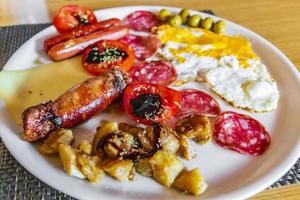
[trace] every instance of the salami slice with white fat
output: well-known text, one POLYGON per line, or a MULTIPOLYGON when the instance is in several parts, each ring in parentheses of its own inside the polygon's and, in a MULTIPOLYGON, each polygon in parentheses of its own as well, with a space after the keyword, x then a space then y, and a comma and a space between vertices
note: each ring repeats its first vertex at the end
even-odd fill
POLYGON ((124 20, 124 24, 128 25, 130 29, 132 29, 138 31, 143 31, 150 32, 153 27, 158 25, 159 23, 158 17, 153 13, 149 11, 138 10, 140 11, 135 11, 126 16, 126 17, 124 20))
POLYGON ((214 129, 213 136, 217 144, 225 148, 233 150, 238 152, 242 154, 252 155, 254 156, 262 154, 266 150, 270 144, 270 136, 261 123, 247 115, 242 114, 234 112, 228 111, 229 112, 224 112, 219 116, 217 118, 214 124, 214 129))
POLYGON ((182 100, 181 101, 181 109, 180 113, 181 115, 188 114, 193 114, 204 115, 212 117, 214 117, 218 116, 221 112, 221 110, 219 104, 213 97, 206 93, 202 91, 194 89, 189 89, 181 91, 182 100))
POLYGON ((140 36, 129 34, 121 39, 122 42, 127 44, 131 46, 133 49, 135 53, 136 58, 139 60, 143 60, 147 58, 152 56, 160 46, 160 40, 155 35, 145 36, 140 36))
POLYGON ((194 89, 189 89, 185 90, 181 90, 181 108, 179 112, 172 118, 167 121, 165 125, 172 128, 174 127, 176 122, 181 119, 189 115, 195 114, 200 115, 204 115, 210 117, 214 117, 218 116, 221 112, 220 106, 219 104, 213 97, 206 93, 202 91, 194 89))
POLYGON ((129 73, 132 78, 134 82, 146 83, 162 85, 167 86, 174 82, 176 80, 177 74, 176 76, 176 71, 172 65, 172 64, 166 61, 153 61, 149 62, 146 62, 140 63, 132 67, 129 73))

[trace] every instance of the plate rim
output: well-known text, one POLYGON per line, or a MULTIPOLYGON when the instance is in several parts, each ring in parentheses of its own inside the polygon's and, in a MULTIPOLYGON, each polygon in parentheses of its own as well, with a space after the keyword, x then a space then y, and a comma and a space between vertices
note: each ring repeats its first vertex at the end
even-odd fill
MULTIPOLYGON (((270 185, 280 178, 296 163, 300 156, 300 143, 298 140, 298 145, 296 145, 293 151, 293 154, 287 156, 280 165, 284 165, 269 172, 262 178, 255 182, 247 185, 234 192, 236 195, 230 196, 231 195, 225 197, 232 198, 237 198, 237 192, 238 194, 238 198, 243 199, 247 198, 263 190, 270 185), (276 175, 273 174, 277 171, 276 175), (252 190, 250 191, 244 191, 246 190, 252 190)), ((300 86, 300 74, 295 66, 284 53, 273 44, 262 36, 247 28, 224 18, 212 15, 195 10, 190 9, 191 11, 201 13, 205 15, 209 15, 217 19, 222 19, 240 29, 247 31, 251 35, 259 40, 259 42, 269 47, 282 59, 289 65, 286 66, 295 77, 300 86)), ((81 198, 78 196, 74 196, 74 193, 64 188, 58 188, 54 182, 49 182, 46 178, 41 176, 37 173, 35 173, 35 170, 27 164, 19 161, 17 158, 19 157, 10 145, 9 148, 6 144, 6 139, 5 134, 0 131, 0 136, 5 146, 13 156, 16 160, 19 163, 28 171, 34 176, 44 183, 57 190, 76 198, 81 198)), ((119 6, 106 8, 95 10, 96 14, 101 11, 119 8, 126 9, 143 9, 147 10, 155 8, 155 9, 168 8, 174 10, 182 9, 178 7, 163 6, 141 5, 137 5, 135 6, 119 6)), ((6 70, 12 61, 14 56, 22 52, 23 47, 24 49, 31 40, 39 34, 42 34, 50 31, 54 29, 54 25, 50 25, 50 26, 42 30, 31 37, 14 52, 4 66, 2 70, 6 70)))

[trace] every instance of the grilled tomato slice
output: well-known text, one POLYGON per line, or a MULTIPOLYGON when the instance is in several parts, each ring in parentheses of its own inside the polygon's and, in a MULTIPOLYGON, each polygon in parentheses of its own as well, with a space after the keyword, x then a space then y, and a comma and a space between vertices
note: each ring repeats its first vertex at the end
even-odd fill
POLYGON ((90 24, 97 22, 96 16, 95 15, 93 11, 89 9, 83 8, 77 5, 68 5, 60 8, 57 12, 54 17, 53 22, 54 25, 57 30, 58 31, 62 33, 67 32, 71 30, 80 26, 82 26, 90 24))
POLYGON ((125 110, 130 117, 134 120, 140 123, 145 124, 152 124, 156 122, 163 122, 173 116, 178 112, 180 105, 181 96, 179 92, 164 86, 160 85, 141 83, 132 83, 126 87, 124 93, 123 98, 123 102, 125 110))
POLYGON ((96 76, 106 71, 107 70, 117 66, 125 71, 129 71, 133 64, 135 58, 133 49, 129 46, 119 41, 107 40, 99 42, 88 47, 84 50, 82 59, 82 63, 85 70, 91 74, 96 75, 96 76))

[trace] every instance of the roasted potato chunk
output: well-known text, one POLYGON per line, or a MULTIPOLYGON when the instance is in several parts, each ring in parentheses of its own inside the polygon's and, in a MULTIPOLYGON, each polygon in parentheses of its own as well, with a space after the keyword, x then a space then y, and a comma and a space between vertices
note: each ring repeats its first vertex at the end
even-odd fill
POLYGON ((70 145, 66 144, 59 144, 58 149, 59 154, 61 162, 62 162, 64 170, 65 170, 68 175, 77 177, 81 178, 85 178, 85 176, 80 170, 77 164, 77 154, 76 150, 71 147, 70 145))
POLYGON ((196 154, 191 146, 191 144, 188 137, 184 135, 181 135, 180 138, 180 147, 179 151, 180 153, 185 159, 190 160, 196 157, 196 154))
POLYGON ((206 143, 210 140, 211 136, 211 125, 209 120, 206 116, 194 115, 190 115, 180 120, 176 123, 176 127, 175 129, 178 134, 183 134, 187 136, 189 138, 193 139, 199 143, 201 144, 205 144, 206 143))
POLYGON ((169 151, 158 150, 150 159, 149 162, 152 169, 153 175, 154 178, 163 185, 170 187, 178 174, 180 173, 183 168, 183 164, 176 158, 175 154, 169 151))
POLYGON ((105 139, 105 135, 106 136, 117 131, 118 131, 118 126, 117 122, 104 122, 102 126, 97 127, 97 130, 92 143, 92 153, 95 154, 99 155, 102 159, 105 156, 102 148, 99 148, 100 145, 101 147, 102 140, 105 139))
POLYGON ((122 182, 125 181, 133 180, 135 172, 135 168, 133 167, 133 163, 131 160, 127 160, 118 159, 114 160, 110 160, 105 163, 102 165, 102 169, 109 174, 109 175, 122 182))
POLYGON ((146 130, 140 127, 138 127, 125 123, 119 123, 118 127, 120 131, 129 133, 134 136, 136 137, 137 136, 145 131, 146 130))
POLYGON ((90 141, 84 140, 82 140, 79 144, 77 148, 78 148, 79 151, 88 155, 91 155, 92 153, 92 145, 88 142, 90 141))
POLYGON ((135 139, 131 134, 124 132, 119 132, 111 135, 106 141, 103 147, 104 150, 106 154, 109 158, 116 158, 126 156, 130 154, 131 150, 137 146, 135 139))
POLYGON ((178 176, 175 180, 173 184, 174 187, 189 194, 195 195, 199 195, 205 191, 207 187, 207 185, 204 181, 199 169, 197 168, 194 169, 190 171, 183 170, 178 176))
POLYGON ((159 134, 158 136, 154 131, 154 130, 152 126, 148 126, 144 132, 139 132, 138 135, 138 139, 144 152, 151 152, 157 149, 158 145, 159 134))
POLYGON ((171 129, 170 128, 161 126, 160 131, 159 137, 160 139, 160 145, 162 150, 171 151, 172 153, 176 153, 178 150, 180 146, 179 140, 177 135, 176 132, 171 129))
POLYGON ((86 154, 82 154, 78 153, 77 156, 77 162, 81 171, 91 183, 96 183, 100 181, 104 176, 105 174, 103 170, 101 168, 101 160, 99 156, 90 156, 86 154))
POLYGON ((52 133, 45 139, 43 144, 40 146, 39 151, 43 154, 57 154, 58 152, 58 145, 61 144, 71 144, 74 140, 72 130, 66 129, 60 129, 52 133))
POLYGON ((145 159, 141 159, 136 163, 135 167, 137 172, 144 176, 152 176, 152 169, 149 162, 150 158, 143 158, 145 159))

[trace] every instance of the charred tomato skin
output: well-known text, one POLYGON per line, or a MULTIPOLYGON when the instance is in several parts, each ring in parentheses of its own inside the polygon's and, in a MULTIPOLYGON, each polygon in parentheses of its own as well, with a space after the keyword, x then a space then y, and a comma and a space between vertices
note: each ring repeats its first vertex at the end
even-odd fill
POLYGON ((180 108, 181 94, 177 91, 167 87, 160 85, 140 83, 130 83, 125 89, 123 96, 123 100, 124 108, 127 114, 134 120, 140 123, 145 124, 153 124, 157 122, 163 122, 173 116, 178 112, 180 108))
POLYGON ((89 9, 81 7, 77 5, 67 5, 60 8, 55 15, 53 19, 53 23, 58 32, 64 33, 68 32, 75 28, 97 22, 97 19, 93 11, 89 9))
POLYGON ((117 66, 121 68, 122 70, 126 72, 130 70, 134 62, 135 57, 134 52, 131 47, 119 41, 108 40, 104 40, 90 46, 85 49, 83 53, 82 60, 82 64, 84 69, 89 73, 97 76, 106 71, 117 66))

